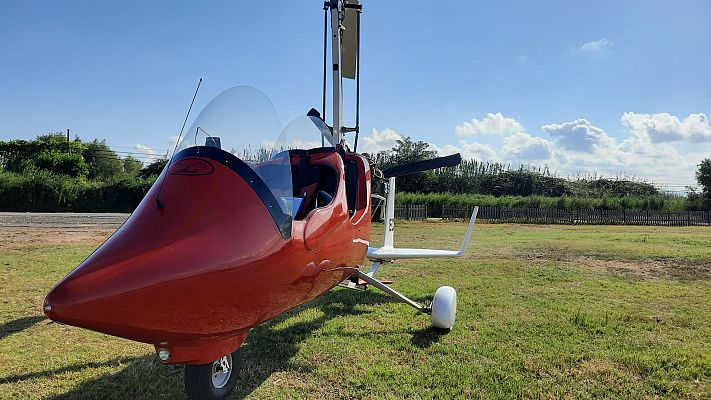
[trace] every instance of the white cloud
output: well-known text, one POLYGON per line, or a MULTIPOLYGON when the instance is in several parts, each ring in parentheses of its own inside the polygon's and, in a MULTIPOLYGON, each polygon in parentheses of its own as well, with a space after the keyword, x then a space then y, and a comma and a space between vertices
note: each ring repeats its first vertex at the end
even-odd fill
POLYGON ((667 113, 649 114, 638 114, 631 112, 627 112, 622 115, 621 120, 622 124, 630 129, 633 136, 643 140, 647 139, 653 143, 658 143, 680 141, 686 141, 694 143, 707 142, 711 142, 711 127, 705 114, 701 113, 688 115, 687 117, 681 120, 677 117, 667 113))
POLYGON ((520 55, 517 59, 518 62, 523 64, 524 63, 528 62, 526 61, 528 60, 526 55, 520 55))
POLYGON ((502 135, 506 136, 524 131, 523 126, 515 120, 515 119, 503 116, 500 112, 494 113, 488 113, 483 119, 473 119, 456 127, 456 132, 459 136, 480 135, 502 135))
POLYGON ((450 145, 450 144, 440 147, 430 143, 430 147, 435 150, 439 156, 452 155, 450 154, 460 153, 463 159, 473 159, 481 161, 500 161, 495 150, 491 146, 480 143, 473 143, 462 140, 460 140, 459 146, 450 145))
POLYGON ((360 139, 359 148, 359 152, 374 154, 383 150, 388 150, 397 145, 397 140, 403 139, 401 135, 392 129, 385 129, 378 131, 373 128, 370 136, 362 136, 360 139))
POLYGON ((554 144, 547 140, 540 137, 530 135, 524 132, 520 132, 503 139, 503 149, 507 155, 510 155, 521 160, 543 160, 551 158, 554 154, 554 144))
POLYGON ((470 143, 462 140, 461 144, 460 151, 463 158, 468 159, 475 159, 481 161, 500 161, 495 150, 490 146, 485 144, 477 143, 470 143))
POLYGON ((662 134, 658 132, 673 127, 687 140, 705 140, 708 124, 704 115, 693 114, 682 120, 668 114, 655 118, 644 114, 625 113, 621 118, 622 125, 628 128, 628 136, 619 141, 609 136, 601 129, 584 119, 558 124, 543 125, 542 129, 558 139, 555 144, 553 161, 548 164, 562 173, 593 172, 609 176, 620 174, 664 181, 685 182, 693 184, 696 163, 703 158, 703 153, 684 151, 670 143, 654 142, 652 137, 677 138, 670 133, 662 134))
POLYGON ((178 136, 172 136, 168 138, 167 145, 166 143, 167 148, 162 150, 158 150, 150 146, 143 144, 138 143, 133 145, 133 149, 137 152, 142 154, 141 160, 147 163, 168 156, 172 155, 174 149, 178 140, 178 136))
MULTIPOLYGON (((629 176, 653 180, 657 182, 679 182, 693 184, 696 165, 700 160, 708 156, 708 149, 696 143, 711 142, 711 129, 705 114, 691 114, 683 118, 667 114, 647 114, 625 113, 620 120, 624 136, 617 138, 611 136, 588 120, 582 118, 571 121, 542 125, 540 134, 548 133, 551 138, 529 133, 521 123, 500 113, 490 113, 481 118, 472 120, 455 128, 455 135, 449 137, 458 143, 430 144, 441 156, 460 152, 463 158, 507 163, 513 165, 520 163, 544 164, 561 175, 572 175, 578 173, 594 173, 605 176, 629 176), (465 137, 461 135, 481 135, 465 137)), ((389 128, 379 131, 373 130, 371 135, 361 139, 363 151, 391 149, 402 136, 389 128)))
POLYGON ((592 153, 610 148, 615 145, 614 140, 607 135, 602 129, 594 126, 588 121, 584 119, 577 119, 577 120, 560 124, 543 125, 541 129, 557 139, 557 143, 563 148, 567 150, 588 153, 592 153))
POLYGON ((156 151, 152 148, 149 146, 141 144, 136 144, 132 147, 139 152, 146 155, 152 156, 156 155, 156 151))
POLYGON ((598 40, 585 43, 580 46, 578 50, 582 52, 593 53, 597 53, 611 50, 614 45, 613 41, 603 38, 598 40))
POLYGON ((156 150, 147 145, 139 144, 135 144, 133 147, 137 152, 143 155, 138 157, 142 162, 146 163, 150 163, 156 156, 156 150))
POLYGON ((176 147, 179 137, 177 136, 170 136, 168 142, 167 146, 167 150, 168 154, 172 154, 172 153, 176 147))
POLYGON ((451 155, 457 153, 461 153, 461 148, 448 144, 441 147, 431 143, 428 143, 431 149, 437 151, 438 156, 446 156, 451 155))

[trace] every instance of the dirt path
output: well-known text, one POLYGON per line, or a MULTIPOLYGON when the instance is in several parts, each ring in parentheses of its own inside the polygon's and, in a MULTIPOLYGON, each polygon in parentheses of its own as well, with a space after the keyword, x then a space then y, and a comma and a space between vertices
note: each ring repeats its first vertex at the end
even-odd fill
POLYGON ((25 245, 40 244, 97 244, 102 242, 122 224, 128 218, 129 214, 108 213, 0 213, 0 250, 7 249, 16 249, 25 245))
POLYGON ((116 229, 128 218, 129 214, 117 213, 14 213, 0 212, 0 229, 13 227, 22 228, 57 228, 73 230, 85 230, 88 228, 97 228, 116 229))

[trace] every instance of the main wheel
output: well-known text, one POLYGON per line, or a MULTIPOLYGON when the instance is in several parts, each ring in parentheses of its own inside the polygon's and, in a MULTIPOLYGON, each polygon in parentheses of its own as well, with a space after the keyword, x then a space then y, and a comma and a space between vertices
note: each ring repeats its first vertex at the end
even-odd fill
POLYGON ((185 389, 189 399, 194 400, 216 400, 225 399, 232 391, 236 385, 240 369, 242 364, 241 349, 239 349, 234 352, 223 357, 217 360, 212 363, 199 365, 185 365, 185 370, 184 379, 185 389))
POLYGON ((435 293, 431 308, 431 317, 433 326, 437 328, 446 329, 451 329, 455 323, 456 315, 457 299, 456 290, 449 286, 441 286, 435 293))

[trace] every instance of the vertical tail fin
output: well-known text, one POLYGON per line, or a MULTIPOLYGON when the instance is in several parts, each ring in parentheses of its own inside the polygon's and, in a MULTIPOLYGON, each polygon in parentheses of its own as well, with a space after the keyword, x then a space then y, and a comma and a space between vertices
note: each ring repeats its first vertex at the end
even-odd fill
POLYGON ((394 219, 395 197, 395 177, 390 177, 388 181, 388 189, 385 212, 384 237, 384 241, 383 248, 394 248, 394 219))

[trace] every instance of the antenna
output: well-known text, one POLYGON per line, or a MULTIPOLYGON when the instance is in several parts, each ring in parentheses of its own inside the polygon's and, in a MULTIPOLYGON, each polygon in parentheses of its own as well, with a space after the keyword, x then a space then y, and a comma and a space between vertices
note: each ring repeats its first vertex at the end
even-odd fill
MULTIPOLYGON (((188 119, 195 100, 202 82, 202 78, 200 78, 198 83, 188 110, 180 131, 178 138, 169 161, 165 168, 167 170, 169 170, 171 163, 181 139, 184 129, 188 119)), ((164 183, 167 177, 167 173, 161 181, 157 194, 155 199, 157 208, 162 210, 165 206, 160 197, 160 193, 162 189, 164 183)))
POLYGON ((174 148, 173 154, 172 155, 174 155, 180 142, 180 139, 182 135, 188 119, 195 100, 200 87, 202 82, 202 78, 200 78, 193 97, 188 110, 183 124, 174 148))

